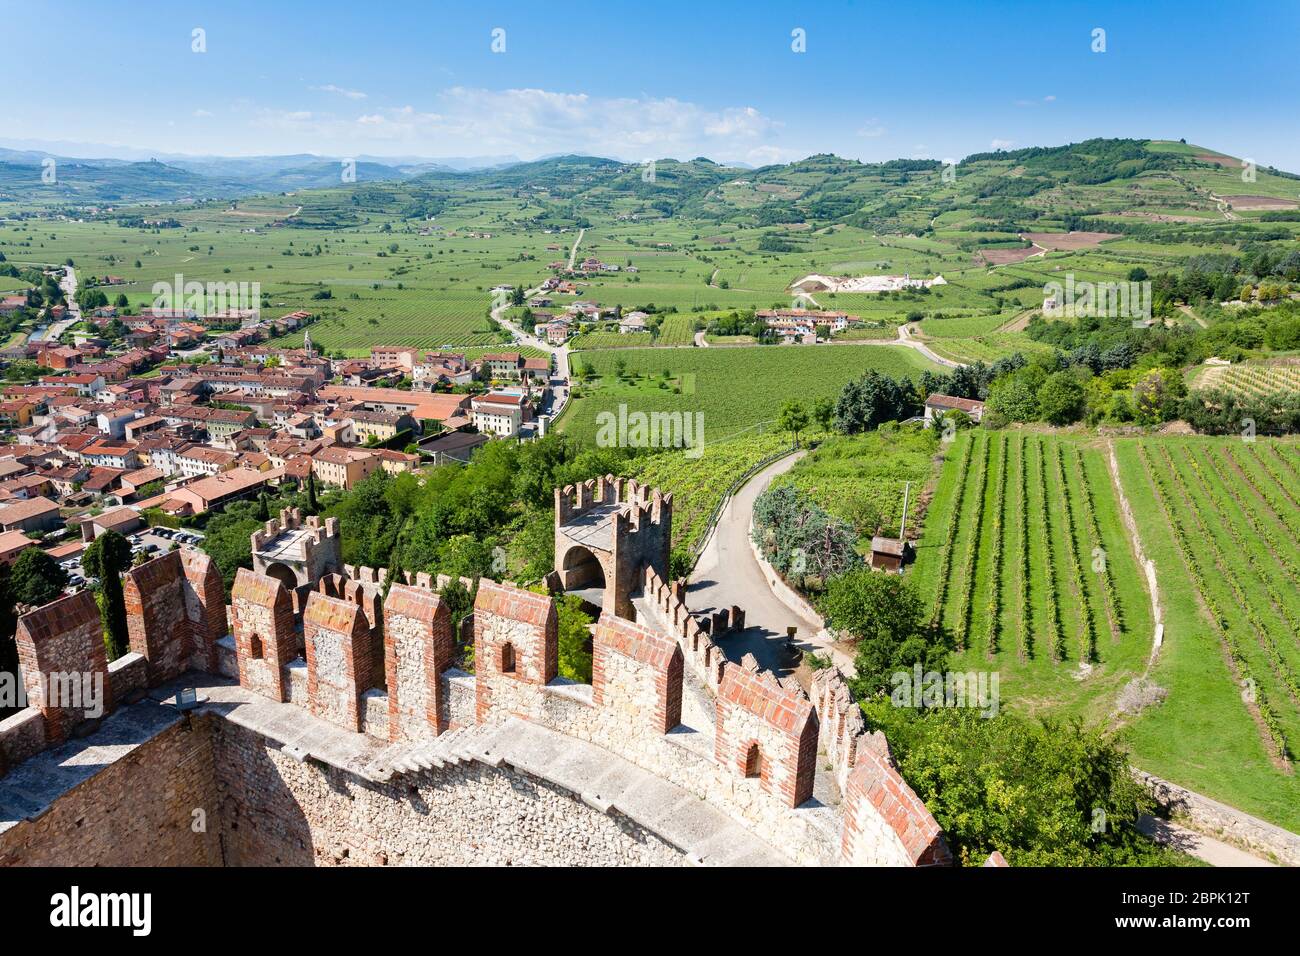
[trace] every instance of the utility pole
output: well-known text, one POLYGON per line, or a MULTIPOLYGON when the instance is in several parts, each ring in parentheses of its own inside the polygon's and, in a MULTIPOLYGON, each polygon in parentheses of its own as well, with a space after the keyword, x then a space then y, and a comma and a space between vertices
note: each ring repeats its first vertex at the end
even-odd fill
POLYGON ((905 492, 899 538, 900 541, 905 541, 904 532, 905 534, 906 521, 910 487, 910 481, 905 482, 905 492))

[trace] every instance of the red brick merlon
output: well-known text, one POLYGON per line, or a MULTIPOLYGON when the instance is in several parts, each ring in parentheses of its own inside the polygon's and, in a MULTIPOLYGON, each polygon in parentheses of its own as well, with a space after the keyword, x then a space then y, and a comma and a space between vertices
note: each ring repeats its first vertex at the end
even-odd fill
POLYGON ((84 682, 102 679, 102 703, 105 714, 111 709, 112 699, 99 609, 92 593, 84 590, 33 610, 19 618, 15 637, 20 667, 24 679, 30 706, 37 707, 45 718, 45 737, 48 744, 62 743, 83 720, 93 701, 88 702, 87 695, 93 693, 95 687, 84 682))
POLYGON ((281 702, 287 701, 287 686, 283 678, 284 667, 297 656, 296 624, 292 597, 279 580, 242 567, 238 572, 231 592, 232 622, 241 686, 281 702))
POLYGON ((455 653, 450 612, 431 588, 394 583, 389 590, 384 603, 384 665, 389 707, 388 728, 390 741, 419 740, 438 735, 446 730, 440 703, 442 671, 452 666, 455 653), (401 653, 413 647, 415 653, 401 653))
POLYGON ((884 756, 865 746, 859 750, 858 761, 848 780, 843 797, 845 811, 841 852, 843 862, 850 865, 946 866, 952 864, 952 857, 939 826, 925 805, 884 756), (888 830, 897 838, 897 845, 883 838, 888 830))
POLYGON ((476 596, 474 616, 476 719, 481 723, 510 712, 527 718, 537 705, 536 694, 558 676, 558 618, 553 599, 548 596, 481 578, 476 596))
POLYGON ((746 667, 730 664, 724 669, 717 696, 715 756, 719 763, 741 775, 759 778, 762 789, 789 807, 796 807, 811 798, 813 792, 818 734, 817 718, 812 703, 800 690, 781 685, 771 674, 762 674, 746 667))
POLYGON ((666 734, 681 723, 682 689, 684 660, 681 650, 674 641, 646 627, 610 614, 603 614, 595 627, 593 645, 593 703, 598 706, 604 705, 608 696, 636 704, 653 699, 653 710, 638 710, 635 719, 649 719, 653 733, 666 734), (626 667, 614 667, 611 660, 614 655, 624 658, 626 667))

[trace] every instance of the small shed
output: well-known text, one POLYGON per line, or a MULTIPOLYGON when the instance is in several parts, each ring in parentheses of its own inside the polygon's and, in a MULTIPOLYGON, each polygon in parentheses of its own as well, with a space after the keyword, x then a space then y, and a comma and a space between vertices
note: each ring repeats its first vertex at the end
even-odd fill
POLYGON ((872 538, 871 546, 870 565, 873 569, 897 572, 901 572, 903 565, 912 557, 912 549, 910 543, 902 539, 881 536, 877 535, 872 538))

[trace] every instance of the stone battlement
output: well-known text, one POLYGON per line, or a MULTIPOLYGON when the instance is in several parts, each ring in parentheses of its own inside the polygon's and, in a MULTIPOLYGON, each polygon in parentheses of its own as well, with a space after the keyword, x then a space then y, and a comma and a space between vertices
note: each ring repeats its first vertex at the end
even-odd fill
MULTIPOLYGON (((653 568, 645 568, 642 590, 643 597, 657 626, 664 632, 671 635, 681 649, 685 660, 699 679, 713 692, 717 691, 726 661, 723 651, 701 627, 686 605, 684 589, 680 582, 667 585, 653 568)), ((727 615, 728 620, 724 623, 720 618, 715 618, 724 630, 729 626, 738 630, 744 627, 744 612, 737 607, 727 612, 718 612, 727 615)), ((716 624, 711 633, 721 633, 716 624)))
MULTIPOLYGON (((319 576, 310 590, 258 570, 240 569, 226 607, 215 567, 204 554, 174 552, 132 569, 126 577, 132 654, 105 665, 95 602, 84 592, 22 616, 18 633, 25 677, 34 687, 59 670, 87 670, 103 676, 108 714, 156 688, 185 682, 210 687, 202 746, 226 763, 211 772, 244 808, 232 860, 247 863, 300 858, 305 840, 317 862, 340 862, 347 852, 322 857, 321 844, 374 847, 374 834, 334 797, 341 792, 365 793, 366 819, 378 820, 395 848, 407 827, 430 825, 405 796, 418 788, 451 807, 471 807, 461 788, 498 788, 501 773, 510 776, 513 798, 562 817, 595 812, 639 831, 664 853, 735 859, 738 855, 690 848, 690 834, 744 833, 726 839, 750 858, 814 865, 857 864, 927 865, 949 861, 939 828, 862 726, 860 713, 837 671, 819 673, 812 700, 792 681, 728 660, 686 609, 681 593, 648 564, 636 569, 650 618, 637 622, 606 609, 592 628, 592 684, 560 678, 558 611, 553 597, 485 579, 478 581, 471 621, 475 674, 458 671, 454 621, 426 573, 391 582, 382 570, 347 567, 319 576), (690 806, 709 824, 685 825, 677 818, 690 806), (658 787, 673 806, 644 802, 658 787), (478 744, 453 743, 469 733, 478 744), (821 749, 832 770, 819 766, 821 749)), ((0 774, 78 736, 93 741, 97 718, 42 704, 0 723, 0 774)), ((561 860, 611 861, 559 836, 479 822, 524 858, 551 853, 561 860)), ((34 846, 22 820, 0 827, 0 859, 22 859, 34 846)), ((159 721, 159 760, 178 759, 175 722, 159 721)), ((101 778, 94 775, 49 803, 57 811, 101 778)), ((449 842, 436 859, 453 859, 463 839, 449 842)), ((720 612, 729 624, 743 625, 743 613, 720 612)), ((102 772, 121 784, 120 773, 111 763, 102 772)), ((110 846, 96 862, 120 860, 110 846)), ((648 492, 637 486, 629 492, 639 504, 648 492)))

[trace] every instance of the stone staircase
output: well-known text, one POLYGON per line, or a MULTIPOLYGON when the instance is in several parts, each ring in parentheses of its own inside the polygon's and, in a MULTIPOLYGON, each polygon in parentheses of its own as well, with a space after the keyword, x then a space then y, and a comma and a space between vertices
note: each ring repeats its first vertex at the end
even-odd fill
POLYGON ((791 865, 790 858, 693 793, 685 790, 592 743, 565 736, 529 721, 511 718, 503 722, 459 728, 431 740, 386 746, 369 766, 372 778, 385 782, 401 775, 440 770, 474 762, 497 768, 507 766, 562 788, 597 811, 628 818, 682 851, 690 863, 698 865, 791 865))
POLYGON ((501 729, 501 725, 474 725, 453 730, 432 739, 415 744, 404 744, 386 751, 387 762, 380 760, 393 774, 412 773, 430 769, 440 769, 476 761, 499 767, 503 759, 490 754, 490 746, 496 739, 501 729))

